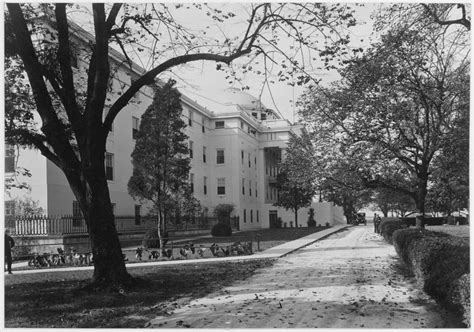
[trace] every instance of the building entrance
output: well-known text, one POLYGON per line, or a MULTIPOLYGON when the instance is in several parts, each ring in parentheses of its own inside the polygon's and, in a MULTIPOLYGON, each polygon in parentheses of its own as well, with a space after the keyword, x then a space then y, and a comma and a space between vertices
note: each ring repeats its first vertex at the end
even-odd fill
POLYGON ((278 225, 278 215, 276 210, 273 210, 269 211, 269 218, 270 228, 279 228, 278 225))

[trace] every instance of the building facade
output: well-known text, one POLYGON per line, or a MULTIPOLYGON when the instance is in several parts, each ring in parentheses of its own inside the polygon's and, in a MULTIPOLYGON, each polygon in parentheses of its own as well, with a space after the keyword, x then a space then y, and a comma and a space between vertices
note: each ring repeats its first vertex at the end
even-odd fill
MULTIPOLYGON (((279 217, 289 225, 294 218, 292 212, 273 206, 278 196, 275 186, 279 163, 284 156, 290 134, 300 135, 301 128, 284 119, 276 112, 267 108, 256 98, 245 92, 235 89, 226 89, 217 96, 210 96, 204 101, 198 102, 182 93, 183 119, 187 125, 186 132, 191 153, 191 168, 189 180, 192 184, 194 195, 211 216, 216 205, 224 203, 234 205, 233 217, 238 215, 240 230, 267 228, 279 217)), ((5 215, 14 214, 18 200, 27 198, 38 203, 48 215, 80 215, 77 202, 61 170, 35 150, 17 149, 7 146, 5 157, 5 177, 17 182, 26 182, 29 186, 28 190, 11 189, 5 193, 5 215), (32 176, 26 177, 13 172, 19 167, 27 168, 32 176)), ((141 90, 127 107, 119 113, 108 136, 105 166, 111 199, 115 215, 143 215, 147 213, 146 203, 135 201, 128 193, 127 184, 132 173, 131 154, 133 150, 141 116, 153 100, 152 89, 147 87, 141 90)), ((127 65, 119 53, 110 49, 110 64, 116 71, 113 82, 113 90, 120 91, 129 86, 134 79, 143 73, 143 68, 127 65)), ((329 203, 314 203, 317 224, 343 223, 342 210, 329 203)), ((80 44, 92 37, 73 24, 74 30, 74 43, 80 44)), ((299 211, 299 223, 304 226, 307 218, 307 208, 299 211)), ((85 68, 79 53, 77 72, 85 68)))

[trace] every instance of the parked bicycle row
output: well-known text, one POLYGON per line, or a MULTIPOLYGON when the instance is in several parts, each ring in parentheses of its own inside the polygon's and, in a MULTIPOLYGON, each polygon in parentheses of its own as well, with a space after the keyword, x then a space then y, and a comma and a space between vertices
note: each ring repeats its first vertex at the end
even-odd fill
MULTIPOLYGON (((225 245, 214 243, 210 246, 196 245, 190 242, 181 246, 172 245, 164 246, 163 250, 156 248, 148 248, 138 247, 135 251, 135 261, 166 259, 168 260, 179 259, 208 258, 215 257, 221 257, 245 255, 249 255, 253 254, 252 245, 251 241, 237 242, 225 245)), ((67 266, 85 266, 93 264, 94 256, 92 252, 88 252, 80 253, 72 247, 66 252, 61 248, 57 248, 57 253, 34 253, 28 262, 28 266, 38 268, 42 267, 67 266)), ((124 253, 124 260, 129 261, 128 255, 124 253)))

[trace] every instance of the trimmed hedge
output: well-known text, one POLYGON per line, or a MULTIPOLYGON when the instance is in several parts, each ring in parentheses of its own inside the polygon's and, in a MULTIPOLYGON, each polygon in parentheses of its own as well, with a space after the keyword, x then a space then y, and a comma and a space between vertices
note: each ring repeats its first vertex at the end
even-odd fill
POLYGON ((398 219, 394 220, 392 219, 390 220, 382 220, 378 228, 380 233, 384 238, 387 242, 392 243, 392 236, 393 232, 399 229, 402 229, 407 228, 407 225, 398 219))
POLYGON ((408 258, 418 283, 427 294, 447 305, 452 305, 452 294, 454 282, 464 274, 469 273, 469 266, 470 262, 469 255, 469 239, 461 238, 453 236, 441 237, 433 237, 427 236, 411 242, 408 249, 408 258))
POLYGON ((216 223, 218 224, 214 225, 211 231, 212 236, 217 237, 228 237, 232 235, 232 230, 230 226, 224 223, 216 223))
POLYGON ((412 264, 409 260, 409 252, 410 244, 424 237, 445 237, 450 236, 446 233, 430 231, 425 229, 411 228, 406 228, 404 229, 399 229, 394 231, 392 235, 392 242, 398 255, 406 265, 410 266, 412 264))
MULTIPOLYGON (((160 246, 157 229, 153 227, 153 229, 148 230, 144 237, 142 241, 142 245, 145 249, 152 248, 160 248, 160 246)), ((165 234, 162 234, 163 238, 163 245, 167 244, 169 235, 166 231, 165 234)))
POLYGON ((463 322, 470 328, 470 273, 463 275, 453 283, 453 286, 451 291, 451 295, 450 302, 459 307, 459 309, 462 313, 463 317, 463 322))

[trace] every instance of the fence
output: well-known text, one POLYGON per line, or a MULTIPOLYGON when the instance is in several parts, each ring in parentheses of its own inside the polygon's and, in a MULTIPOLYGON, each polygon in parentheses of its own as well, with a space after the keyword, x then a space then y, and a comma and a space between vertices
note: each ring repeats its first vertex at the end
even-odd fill
MULTIPOLYGON (((84 218, 70 215, 57 216, 35 215, 30 216, 16 216, 7 222, 6 226, 10 231, 12 235, 21 236, 57 236, 79 234, 87 233, 87 227, 84 218)), ((157 224, 153 218, 145 217, 140 218, 138 223, 135 216, 115 216, 115 223, 117 232, 145 231, 157 224)), ((178 230, 211 229, 218 222, 216 218, 203 218, 199 217, 184 223, 167 225, 166 229, 171 231, 178 230)), ((235 230, 239 230, 239 220, 237 216, 230 219, 230 226, 235 230)))

